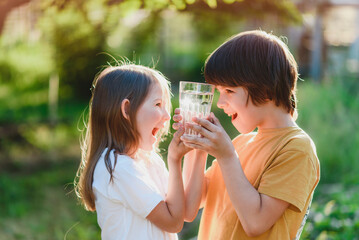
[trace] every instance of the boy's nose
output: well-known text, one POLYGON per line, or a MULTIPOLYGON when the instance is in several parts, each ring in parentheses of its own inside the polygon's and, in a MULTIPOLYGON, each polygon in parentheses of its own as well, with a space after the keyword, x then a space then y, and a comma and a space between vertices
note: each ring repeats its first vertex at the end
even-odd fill
POLYGON ((217 107, 223 109, 225 105, 225 103, 222 97, 221 96, 220 94, 218 101, 217 102, 217 107))

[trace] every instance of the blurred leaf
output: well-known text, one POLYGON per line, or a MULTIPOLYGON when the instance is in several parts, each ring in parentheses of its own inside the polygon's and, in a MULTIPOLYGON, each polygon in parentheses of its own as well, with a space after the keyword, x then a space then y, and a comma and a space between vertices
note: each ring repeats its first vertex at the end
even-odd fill
POLYGON ((217 0, 206 0, 207 3, 209 7, 214 8, 218 7, 217 6, 217 0))
POLYGON ((325 206, 324 210, 324 214, 327 216, 332 213, 333 210, 335 206, 335 201, 333 200, 331 201, 329 201, 325 206))

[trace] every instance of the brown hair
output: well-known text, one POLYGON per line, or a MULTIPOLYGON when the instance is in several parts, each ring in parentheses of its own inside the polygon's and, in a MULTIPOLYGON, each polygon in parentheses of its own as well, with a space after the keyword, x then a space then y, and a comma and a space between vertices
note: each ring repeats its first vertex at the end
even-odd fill
MULTIPOLYGON (((75 182, 75 189, 78 196, 87 210, 95 211, 94 195, 92 189, 93 175, 97 162, 106 148, 107 150, 104 158, 106 167, 110 174, 112 179, 112 175, 116 162, 116 153, 115 156, 115 164, 112 166, 109 156, 112 149, 117 153, 131 155, 137 151, 140 139, 136 124, 136 117, 137 111, 145 99, 153 83, 159 83, 163 91, 167 112, 171 111, 169 83, 161 73, 153 69, 139 65, 130 64, 114 67, 107 67, 94 79, 92 95, 89 105, 89 117, 86 132, 82 144, 82 160, 78 170, 75 182), (121 104, 124 99, 129 99, 128 118, 123 115, 121 109, 121 104)), ((169 122, 167 122, 165 127, 158 134, 158 139, 169 132, 169 122)))
POLYGON ((298 76, 297 68, 297 64, 293 56, 284 42, 277 37, 260 30, 254 30, 241 33, 232 37, 215 50, 207 59, 205 65, 204 75, 207 82, 216 85, 235 87, 244 87, 248 92, 249 97, 255 105, 265 103, 268 99, 274 101, 276 105, 284 107, 292 116, 296 114, 296 84, 298 76))

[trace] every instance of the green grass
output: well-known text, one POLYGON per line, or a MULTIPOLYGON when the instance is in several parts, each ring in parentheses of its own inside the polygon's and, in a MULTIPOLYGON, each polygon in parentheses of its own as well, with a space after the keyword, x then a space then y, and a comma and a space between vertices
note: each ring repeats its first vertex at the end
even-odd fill
POLYGON ((0 191, 3 193, 0 202, 2 207, 0 210, 0 239, 34 239, 38 240, 59 239, 100 239, 100 233, 96 218, 96 214, 87 212, 79 205, 74 194, 72 182, 76 172, 78 160, 64 162, 60 164, 51 164, 41 169, 34 169, 30 172, 25 171, 20 173, 9 173, 0 175, 0 191))
MULTIPOLYGON (((55 164, 49 164, 37 169, 29 169, 14 173, 1 173, 0 178, 0 190, 2 194, 0 201, 0 239, 24 239, 28 240, 67 239, 100 239, 100 230, 98 226, 95 213, 87 212, 78 202, 73 191, 73 179, 77 169, 78 159, 55 164)), ((348 187, 342 184, 324 185, 317 188, 309 217, 301 238, 302 240, 341 239, 358 239, 357 233, 359 229, 359 190, 358 186, 348 187)), ((186 223, 183 230, 179 235, 182 240, 190 239, 198 234, 199 215, 193 223, 186 223)))

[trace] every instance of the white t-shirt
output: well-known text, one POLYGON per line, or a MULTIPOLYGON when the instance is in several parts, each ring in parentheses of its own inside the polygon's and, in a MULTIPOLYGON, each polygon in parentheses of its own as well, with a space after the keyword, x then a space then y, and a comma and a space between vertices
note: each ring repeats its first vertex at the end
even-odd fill
MULTIPOLYGON (((153 152, 145 152, 140 150, 135 159, 125 155, 117 155, 117 162, 113 171, 113 181, 110 182, 110 175, 106 167, 104 159, 107 149, 105 149, 96 166, 94 173, 93 187, 98 223, 101 229, 101 236, 103 240, 128 240, 137 239, 144 240, 148 239, 159 240, 174 240, 178 239, 177 234, 169 233, 162 230, 146 219, 147 215, 164 199, 167 192, 168 182, 168 172, 164 163, 160 156, 153 152)), ((109 157, 113 167, 115 156, 114 150, 111 150, 109 157)))

